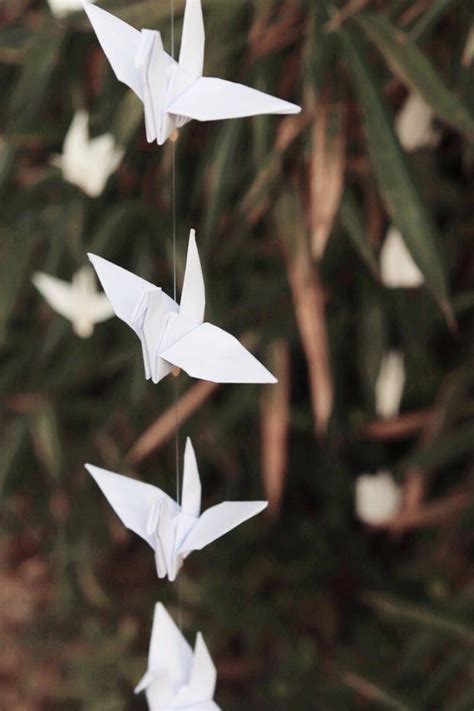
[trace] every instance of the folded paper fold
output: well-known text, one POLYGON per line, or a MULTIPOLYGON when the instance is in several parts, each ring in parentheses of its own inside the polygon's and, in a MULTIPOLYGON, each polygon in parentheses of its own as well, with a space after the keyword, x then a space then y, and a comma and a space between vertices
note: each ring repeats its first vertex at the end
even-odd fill
POLYGON ((146 378, 158 383, 176 367, 182 369, 192 377, 219 383, 275 383, 276 379, 236 338, 225 331, 209 323, 204 323, 205 291, 203 275, 193 229, 190 234, 181 302, 180 306, 160 289, 147 281, 96 255, 88 255, 117 316, 133 329, 141 341, 146 378))
POLYGON ((190 711, 220 711, 213 699, 216 683, 216 670, 202 635, 198 632, 194 650, 190 646, 162 604, 156 603, 148 659, 148 669, 135 689, 135 693, 145 692, 150 711, 169 711, 176 709, 186 709, 190 711))
POLYGON ((93 477, 114 510, 126 527, 144 539, 154 551, 158 577, 174 581, 186 557, 195 550, 200 550, 265 509, 267 505, 266 501, 246 502, 225 502, 210 508, 201 514, 201 484, 194 450, 189 438, 185 449, 182 500, 180 505, 157 487, 87 464, 86 468, 93 477))
POLYGON ((240 84, 213 78, 203 77, 205 37, 201 0, 187 0, 185 8, 182 37, 179 60, 175 60, 165 52, 160 32, 152 30, 138 31, 110 13, 84 0, 84 7, 100 43, 118 79, 134 91, 144 104, 147 140, 162 145, 172 133, 192 119, 208 121, 252 116, 262 114, 297 114, 301 109, 296 105, 240 84))

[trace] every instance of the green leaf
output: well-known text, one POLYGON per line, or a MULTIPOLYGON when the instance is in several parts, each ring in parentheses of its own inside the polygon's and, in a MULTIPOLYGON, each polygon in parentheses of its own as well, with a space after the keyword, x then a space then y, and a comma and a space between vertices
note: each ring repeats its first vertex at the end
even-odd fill
POLYGON ((431 6, 421 16, 414 24, 409 33, 410 37, 414 42, 429 32, 432 27, 437 23, 440 17, 451 5, 456 4, 460 0, 435 0, 431 6))
POLYGON ((413 467, 420 467, 424 469, 437 469, 450 464, 458 459, 468 455, 474 450, 474 423, 469 422, 450 433, 436 438, 429 446, 417 449, 402 460, 397 469, 404 471, 413 467))
POLYGON ((437 631, 460 640, 470 643, 474 642, 474 629, 463 621, 455 620, 445 614, 429 608, 377 593, 366 593, 363 600, 371 607, 384 616, 388 617, 396 621, 413 623, 429 629, 433 631, 437 631))
POLYGON ((10 101, 9 112, 9 129, 16 131, 24 130, 30 126, 33 118, 45 101, 50 82, 58 61, 63 40, 65 35, 55 27, 52 31, 45 31, 37 36, 29 51, 20 77, 10 101))
POLYGON ((0 345, 6 336, 6 327, 19 294, 24 285, 30 265, 30 262, 35 245, 35 240, 29 231, 31 223, 29 220, 26 224, 20 223, 12 232, 0 228, 0 282, 2 286, 2 297, 0 301, 0 345))
POLYGON ((341 223, 357 252, 377 280, 380 280, 379 268, 377 261, 366 236, 366 231, 360 211, 354 196, 347 190, 343 197, 339 212, 341 223))
POLYGON ((366 136, 370 157, 381 194, 392 221, 399 229, 415 261, 424 275, 427 284, 449 321, 452 320, 451 309, 448 299, 446 279, 438 250, 440 239, 433 218, 423 199, 408 161, 393 130, 391 117, 386 106, 378 81, 366 59, 366 52, 353 31, 345 29, 341 34, 348 64, 352 72, 359 101, 365 121, 366 136))
POLYGON ((366 697, 369 700, 377 704, 376 709, 389 709, 392 711, 414 711, 414 706, 401 699, 396 693, 382 685, 379 682, 361 675, 360 673, 347 670, 340 672, 342 682, 350 688, 355 690, 359 694, 366 697))
POLYGON ((58 424, 56 414, 51 406, 45 405, 33 415, 31 426, 31 434, 35 450, 38 458, 49 473, 54 479, 58 479, 61 469, 62 456, 60 438, 58 424))
POLYGON ((424 99, 432 108, 436 115, 458 130, 472 140, 474 136, 474 118, 462 102, 445 84, 424 54, 410 38, 407 34, 398 29, 382 16, 365 15, 357 18, 357 24, 362 28, 366 35, 381 53, 396 76, 424 99))

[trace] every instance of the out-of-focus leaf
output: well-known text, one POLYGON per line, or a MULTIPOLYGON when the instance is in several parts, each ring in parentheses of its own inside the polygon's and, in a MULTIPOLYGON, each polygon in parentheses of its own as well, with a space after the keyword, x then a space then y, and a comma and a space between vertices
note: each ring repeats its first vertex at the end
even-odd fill
POLYGON ((423 469, 438 469, 474 451, 474 424, 471 422, 468 423, 456 429, 452 432, 438 437, 427 446, 416 450, 405 458, 400 463, 398 468, 402 471, 415 467, 419 467, 423 469))
POLYGON ((413 90, 420 94, 438 116, 457 129, 469 138, 474 140, 474 119, 462 102, 444 83, 425 55, 414 43, 407 34, 397 28, 381 15, 366 15, 358 18, 357 23, 382 54, 394 73, 413 90))
POLYGON ((45 100, 53 72, 57 66, 64 35, 57 26, 53 29, 39 33, 27 54, 22 73, 11 99, 9 109, 9 131, 20 131, 27 128, 45 100))
POLYGON ((32 414, 31 427, 31 433, 34 447, 38 457, 48 473, 56 480, 59 476, 61 471, 62 455, 58 425, 56 415, 53 409, 50 405, 45 405, 36 412, 32 414))
POLYGON ((400 698, 398 694, 382 685, 378 682, 351 671, 343 671, 341 674, 341 680, 349 687, 372 702, 377 704, 377 709, 389 709, 392 711, 415 711, 415 708, 400 698))
POLYGON ((276 227, 280 232, 280 239, 286 260, 289 284, 292 292, 296 318, 309 372, 311 397, 316 435, 321 435, 326 433, 333 406, 334 396, 325 308, 325 299, 323 287, 317 269, 311 262, 308 241, 300 201, 295 195, 288 193, 280 201, 277 208, 277 222, 276 227))
POLYGON ((9 143, 0 142, 0 192, 3 190, 9 178, 11 169, 14 164, 16 153, 16 147, 9 143))
POLYGON ((416 604, 377 593, 366 593, 363 598, 367 604, 381 614, 397 622, 407 622, 417 624, 469 643, 474 642, 474 629, 463 621, 454 620, 444 613, 433 610, 416 604))
POLYGON ((412 41, 416 41, 429 32, 432 27, 436 24, 441 16, 451 5, 455 4, 460 0, 435 0, 431 6, 427 8, 427 9, 415 23, 408 33, 412 41))
POLYGON ((366 405, 373 411, 374 401, 375 386, 384 354, 387 344, 387 340, 385 312, 378 290, 368 286, 362 290, 358 316, 357 339, 357 360, 359 373, 366 405))
POLYGON ((375 277, 379 280, 380 277, 378 264, 367 238, 367 232, 363 222, 363 218, 360 211, 354 196, 350 191, 346 190, 340 207, 339 214, 342 225, 356 250, 362 259, 375 277))
POLYGON ((18 295, 23 286, 26 273, 28 269, 35 243, 32 235, 28 233, 28 226, 32 223, 28 220, 26 225, 19 225, 14 232, 9 233, 4 230, 0 231, 0 282, 2 290, 2 297, 0 301, 0 344, 5 336, 5 329, 18 295))
POLYGON ((311 222, 311 247, 313 256, 317 259, 322 258, 335 220, 344 186, 345 161, 346 157, 346 111, 345 104, 340 102, 332 102, 325 98, 321 97, 316 104, 315 116, 312 135, 311 176, 310 188, 311 200, 310 216, 311 222))
POLYGON ((288 461, 288 439, 290 412, 290 365, 288 344, 282 339, 272 343, 271 352, 271 368, 278 380, 277 384, 269 388, 265 388, 261 400, 262 460, 262 474, 265 493, 269 503, 268 512, 270 516, 277 517, 280 511, 285 485, 288 461))
POLYGON ((233 178, 234 173, 235 151, 243 124, 236 121, 230 121, 221 131, 209 164, 209 172, 207 178, 208 187, 207 198, 207 215, 205 225, 205 237, 206 247, 208 246, 220 215, 222 215, 222 208, 226 203, 234 183, 233 178))
POLYGON ((10 473, 16 457, 22 446, 25 440, 25 436, 27 429, 23 420, 18 418, 4 431, 1 443, 0 472, 0 497, 2 493, 7 479, 10 473))
POLYGON ((135 95, 132 91, 124 94, 115 116, 114 123, 113 133, 119 145, 127 146, 131 138, 135 133, 143 121, 143 104, 135 95))
POLYGON ((422 197, 407 159, 394 133, 391 120, 380 89, 378 80, 366 59, 366 52, 353 31, 345 29, 342 33, 347 62, 351 69, 365 122, 366 136, 370 156, 382 196, 393 223, 398 227, 415 261, 421 270, 427 283, 447 318, 452 321, 451 310, 448 298, 446 279, 438 250, 439 239, 434 221, 422 197))

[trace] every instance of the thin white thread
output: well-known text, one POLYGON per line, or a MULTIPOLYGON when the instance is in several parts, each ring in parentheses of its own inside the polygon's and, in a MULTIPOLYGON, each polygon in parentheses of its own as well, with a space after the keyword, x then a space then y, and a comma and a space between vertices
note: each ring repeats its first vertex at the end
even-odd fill
MULTIPOLYGON (((172 183, 171 187, 172 193, 172 224, 173 246, 173 297, 176 302, 177 298, 177 271, 176 238, 176 140, 172 140, 172 183)), ((177 378, 174 378, 174 400, 175 422, 175 455, 176 477, 176 500, 179 505, 181 504, 181 492, 179 462, 179 428, 178 405, 178 387, 177 378)), ((175 57, 175 5, 174 0, 170 0, 171 24, 171 55, 174 60, 175 57)), ((178 625, 181 631, 183 627, 180 579, 176 580, 178 617, 178 625)))

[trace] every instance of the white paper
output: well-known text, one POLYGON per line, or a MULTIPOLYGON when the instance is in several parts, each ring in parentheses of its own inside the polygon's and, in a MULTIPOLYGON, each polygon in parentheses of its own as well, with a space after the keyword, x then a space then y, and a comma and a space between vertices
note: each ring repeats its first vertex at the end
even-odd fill
POLYGON ((389 472, 384 471, 380 471, 374 475, 363 474, 357 478, 355 488, 355 507, 357 516, 365 523, 371 525, 381 525, 388 522, 397 515, 400 510, 402 501, 402 491, 389 472))
POLYGON ((105 294, 98 292, 96 285, 96 278, 93 270, 89 267, 84 267, 73 276, 72 283, 66 282, 41 272, 35 273, 32 278, 32 282, 48 303, 56 312, 71 321, 74 332, 80 337, 85 338, 92 336, 95 324, 102 322, 113 316, 114 312, 109 300, 105 294))
POLYGON ((186 558, 193 550, 200 550, 265 509, 269 503, 264 501, 248 502, 225 502, 210 508, 201 514, 201 484, 194 450, 188 437, 185 451, 182 496, 181 506, 157 487, 87 464, 86 468, 93 477, 114 510, 125 526, 143 538, 155 552, 155 560, 158 577, 174 581, 186 558))
POLYGON ((179 128, 190 120, 209 121, 252 116, 262 114, 294 114, 300 112, 300 107, 243 85, 219 79, 203 77, 205 37, 201 0, 187 0, 186 4, 179 61, 176 61, 165 52, 160 32, 152 30, 138 31, 104 10, 90 4, 84 0, 84 7, 100 43, 118 79, 131 88, 144 103, 147 140, 162 145, 175 129, 179 128))
POLYGON ((213 699, 216 683, 216 670, 201 633, 197 634, 194 652, 162 604, 158 603, 155 608, 151 639, 149 651, 147 671, 135 690, 135 694, 145 691, 150 711, 170 711, 175 708, 190 711, 220 711, 213 699))
POLYGON ((133 329, 141 340, 146 378, 157 383, 177 367, 182 369, 192 377, 219 383, 277 383, 273 375, 229 333, 204 321, 205 291, 203 275, 195 238, 195 231, 191 230, 180 306, 159 288, 110 262, 93 254, 88 255, 117 316, 133 329))
POLYGON ((81 110, 76 112, 65 139, 62 154, 54 157, 52 163, 61 169, 65 180, 79 187, 90 197, 97 197, 101 195, 109 178, 117 169, 124 155, 123 149, 117 147, 113 136, 107 133, 92 139, 89 138, 89 116, 87 112, 81 110))
POLYGON ((380 264, 381 276, 383 284, 390 288, 415 288, 424 284, 424 278, 422 273, 414 261, 403 240, 401 233, 396 228, 392 227, 388 230, 380 255, 380 264))
POLYGON ((400 406, 403 394, 406 379, 403 354, 396 351, 389 351, 383 357, 375 388, 375 395, 376 413, 381 417, 386 419, 394 417, 399 414, 400 406))
POLYGON ((406 151, 411 152, 426 147, 433 147, 440 141, 440 132, 433 128, 434 113, 430 107, 419 94, 412 92, 408 96, 396 118, 395 125, 395 130, 402 146, 406 151))
MULTIPOLYGON (((52 13, 55 17, 62 18, 73 12, 77 11, 83 7, 83 3, 82 0, 47 0, 52 13)), ((95 2, 95 0, 90 0, 91 2, 95 2)))

